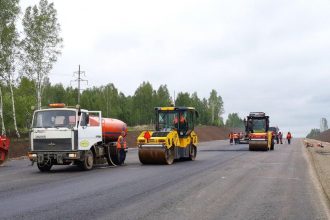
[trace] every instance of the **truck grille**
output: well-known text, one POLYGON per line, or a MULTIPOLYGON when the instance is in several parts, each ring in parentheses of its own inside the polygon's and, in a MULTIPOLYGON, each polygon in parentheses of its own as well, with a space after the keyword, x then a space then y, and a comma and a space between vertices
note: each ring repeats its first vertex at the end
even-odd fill
POLYGON ((51 151, 68 150, 72 150, 72 142, 71 138, 63 138, 61 139, 34 139, 33 142, 33 150, 51 151))

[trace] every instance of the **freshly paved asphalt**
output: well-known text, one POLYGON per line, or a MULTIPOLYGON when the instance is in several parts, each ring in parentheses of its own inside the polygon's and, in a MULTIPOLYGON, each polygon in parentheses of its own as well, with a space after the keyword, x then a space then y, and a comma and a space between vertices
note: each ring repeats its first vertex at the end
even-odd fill
POLYGON ((55 166, 50 173, 40 173, 36 166, 31 167, 29 160, 22 160, 10 161, 0 168, 0 219, 175 219, 329 219, 329 213, 321 194, 304 155, 300 140, 294 140, 292 145, 275 145, 275 151, 263 152, 248 152, 248 145, 230 145, 225 141, 217 141, 200 143, 196 161, 177 162, 170 166, 162 165, 140 165, 136 149, 129 150, 126 166, 116 167, 98 166, 91 171, 85 172, 79 171, 75 166, 55 166))

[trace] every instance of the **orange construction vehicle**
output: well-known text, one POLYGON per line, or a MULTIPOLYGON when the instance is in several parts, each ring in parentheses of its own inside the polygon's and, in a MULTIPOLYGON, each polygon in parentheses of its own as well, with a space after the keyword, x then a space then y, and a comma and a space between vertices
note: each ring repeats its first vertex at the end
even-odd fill
POLYGON ((5 135, 1 135, 0 138, 0 165, 4 163, 8 158, 8 153, 10 141, 5 135))

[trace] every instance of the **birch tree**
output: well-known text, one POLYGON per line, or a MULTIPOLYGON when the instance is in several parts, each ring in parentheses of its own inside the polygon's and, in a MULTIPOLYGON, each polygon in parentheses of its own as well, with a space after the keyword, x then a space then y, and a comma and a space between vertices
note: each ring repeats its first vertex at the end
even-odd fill
POLYGON ((23 19, 23 25, 25 37, 22 42, 24 54, 24 70, 29 77, 35 82, 37 107, 40 110, 41 104, 42 94, 44 86, 44 80, 48 75, 61 52, 62 44, 63 39, 59 36, 60 32, 60 25, 57 19, 57 12, 54 7, 54 3, 50 3, 46 0, 40 0, 39 5, 27 8, 23 19))
MULTIPOLYGON (((14 96, 13 88, 15 68, 15 61, 17 61, 18 55, 18 35, 15 23, 17 19, 18 15, 20 11, 19 4, 19 0, 0 0, 0 75, 3 80, 8 83, 10 89, 12 106, 13 117, 14 123, 14 128, 16 132, 17 137, 20 137, 17 126, 16 117, 15 101, 14 96)), ((4 125, 2 96, 2 92, 0 90, 0 115, 2 122, 2 134, 5 134, 5 129, 4 125)))
POLYGON ((218 125, 224 124, 223 123, 221 115, 224 113, 223 102, 222 97, 217 95, 217 91, 213 89, 210 94, 210 96, 208 100, 209 108, 210 106, 211 116, 211 124, 218 125))

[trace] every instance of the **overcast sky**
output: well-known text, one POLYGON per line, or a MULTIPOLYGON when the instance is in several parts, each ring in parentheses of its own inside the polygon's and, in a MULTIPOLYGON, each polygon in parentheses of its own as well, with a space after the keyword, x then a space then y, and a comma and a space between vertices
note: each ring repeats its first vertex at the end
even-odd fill
MULTIPOLYGON (((51 73, 50 78, 52 83, 61 83, 68 87, 79 64, 86 73, 88 87, 105 85, 111 82, 126 95, 133 95, 137 87, 144 81, 149 81, 156 89, 162 84, 166 84, 171 93, 182 91, 191 93, 196 91, 200 97, 208 97, 211 90, 215 88, 224 101, 225 119, 229 113, 236 112, 243 118, 251 111, 264 111, 270 116, 271 124, 276 125, 284 132, 291 131, 294 136, 304 136, 313 128, 319 128, 320 118, 325 117, 330 121, 330 1, 326 0, 261 0, 257 1, 235 0, 215 0, 211 1, 201 0, 168 0, 164 1, 152 0, 100 0, 96 1, 78 0, 54 0, 62 30, 61 35, 65 41, 62 54, 51 73)), ((29 5, 39 3, 35 0, 21 0, 22 10, 29 5)))

